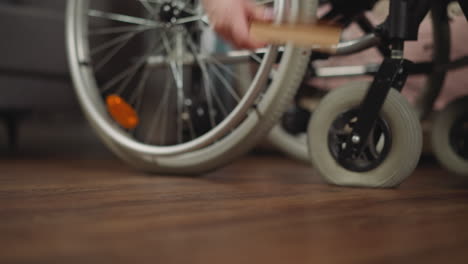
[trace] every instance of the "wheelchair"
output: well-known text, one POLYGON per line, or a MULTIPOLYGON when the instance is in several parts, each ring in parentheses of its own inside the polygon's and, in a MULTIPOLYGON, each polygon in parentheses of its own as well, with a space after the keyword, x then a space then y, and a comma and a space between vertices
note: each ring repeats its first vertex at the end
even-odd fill
MULTIPOLYGON (((227 48, 213 33, 198 1, 138 0, 129 7, 127 1, 111 1, 69 0, 67 15, 67 44, 71 71, 80 103, 91 124, 108 146, 125 161, 139 169, 161 173, 199 174, 218 168, 245 152, 266 135, 283 113, 297 97, 296 92, 310 63, 311 58, 351 54, 376 46, 385 59, 373 73, 374 81, 369 84, 354 84, 331 92, 323 98, 313 114, 307 128, 309 155, 313 165, 328 182, 339 185, 382 188, 398 186, 415 169, 421 152, 422 144, 420 118, 431 109, 443 81, 446 70, 447 56, 438 54, 428 63, 413 63, 403 58, 405 41, 416 40, 420 23, 430 10, 442 27, 434 31, 434 42, 447 40, 436 34, 445 34, 447 1, 416 0, 412 1, 390 0, 389 17, 377 28, 369 24, 360 14, 374 5, 376 0, 361 1, 350 6, 349 1, 332 0, 333 9, 323 17, 346 26, 356 19, 366 33, 363 37, 338 44, 333 54, 320 54, 288 44, 283 46, 271 46, 257 51, 244 51, 227 48), (427 74, 429 86, 419 98, 418 114, 400 93, 409 74, 427 74)), ((309 23, 316 20, 318 0, 258 0, 256 4, 269 5, 275 9, 276 23, 309 23)), ((467 9, 465 1, 460 1, 463 11, 467 9)))

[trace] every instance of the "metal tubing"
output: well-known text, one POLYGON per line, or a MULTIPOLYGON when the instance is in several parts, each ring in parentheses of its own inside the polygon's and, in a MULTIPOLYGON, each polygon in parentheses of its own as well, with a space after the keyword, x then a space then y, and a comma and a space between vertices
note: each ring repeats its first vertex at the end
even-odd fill
POLYGON ((375 34, 373 33, 362 36, 361 38, 342 42, 335 46, 332 50, 332 55, 340 56, 347 55, 359 52, 377 45, 380 43, 380 38, 375 34))

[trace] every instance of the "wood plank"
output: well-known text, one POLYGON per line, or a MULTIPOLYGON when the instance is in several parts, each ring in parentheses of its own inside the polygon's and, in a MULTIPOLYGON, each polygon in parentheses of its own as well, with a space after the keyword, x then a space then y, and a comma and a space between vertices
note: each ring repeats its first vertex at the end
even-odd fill
POLYGON ((0 263, 250 263, 466 263, 468 243, 468 180, 455 177, 431 163, 420 167, 411 178, 396 190, 376 190, 341 188, 324 184, 310 167, 282 157, 268 156, 250 156, 213 173, 198 178, 149 175, 135 171, 118 161, 105 159, 82 160, 70 158, 34 160, 22 159, 0 161, 0 263))

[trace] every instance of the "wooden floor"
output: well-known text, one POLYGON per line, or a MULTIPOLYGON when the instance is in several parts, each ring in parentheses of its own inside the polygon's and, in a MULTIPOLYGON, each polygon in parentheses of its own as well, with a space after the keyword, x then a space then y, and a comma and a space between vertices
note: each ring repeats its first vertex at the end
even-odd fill
POLYGON ((371 190, 339 188, 327 185, 307 166, 276 156, 259 155, 245 158, 232 165, 200 178, 152 176, 135 171, 109 157, 78 158, 68 157, 18 158, 0 161, 0 263, 271 263, 468 263, 468 180, 459 179, 440 169, 431 162, 427 162, 406 182, 397 190, 371 190))

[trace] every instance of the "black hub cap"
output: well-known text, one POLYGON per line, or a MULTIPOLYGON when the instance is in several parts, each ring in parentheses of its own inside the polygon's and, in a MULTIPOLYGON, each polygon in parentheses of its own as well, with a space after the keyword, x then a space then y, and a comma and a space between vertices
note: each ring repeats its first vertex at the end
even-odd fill
POLYGON ((450 144, 453 150, 462 158, 466 160, 468 160, 468 114, 466 114, 461 117, 462 118, 458 118, 452 127, 450 131, 450 144))
POLYGON ((184 15, 182 11, 178 8, 176 4, 170 2, 166 2, 160 7, 159 14, 160 18, 163 22, 172 23, 183 16, 184 15))
POLYGON ((357 121, 358 109, 353 109, 338 116, 336 120, 333 122, 328 135, 328 143, 329 149, 332 155, 339 164, 350 171, 361 172, 369 171, 379 166, 389 153, 391 142, 391 131, 386 122, 381 118, 378 119, 370 134, 369 139, 365 142, 363 150, 359 153, 346 157, 343 154, 350 137, 352 137, 353 128, 357 121))

